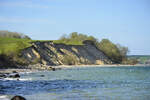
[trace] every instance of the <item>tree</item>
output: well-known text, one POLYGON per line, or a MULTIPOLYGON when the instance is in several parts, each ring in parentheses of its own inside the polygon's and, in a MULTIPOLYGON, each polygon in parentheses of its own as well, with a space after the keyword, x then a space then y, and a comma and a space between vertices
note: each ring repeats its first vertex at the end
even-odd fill
POLYGON ((126 59, 127 54, 129 51, 128 47, 122 46, 119 44, 117 44, 117 48, 119 49, 120 53, 124 59, 125 57, 126 59))
POLYGON ((61 36, 62 37, 58 40, 62 42, 62 43, 66 43, 77 44, 82 44, 82 42, 86 40, 90 40, 94 42, 95 43, 99 41, 95 38, 96 37, 86 35, 84 34, 79 33, 75 32, 70 33, 69 35, 65 35, 61 36))
POLYGON ((0 37, 6 38, 5 37, 9 38, 13 38, 26 39, 32 39, 26 35, 25 35, 21 33, 13 32, 3 30, 1 31, 0 32, 0 37))
POLYGON ((107 39, 102 39, 102 40, 98 45, 100 50, 104 52, 104 54, 106 54, 113 62, 117 63, 121 63, 122 61, 122 55, 121 55, 119 50, 116 45, 107 39))
POLYGON ((75 44, 79 44, 84 42, 82 41, 88 40, 93 41, 94 44, 106 55, 115 63, 122 63, 123 60, 126 59, 126 56, 128 52, 128 48, 120 45, 118 43, 117 45, 111 42, 110 40, 106 39, 102 39, 101 43, 100 41, 99 43, 98 39, 92 36, 90 36, 83 34, 75 32, 73 32, 68 35, 64 35, 60 38, 61 42, 66 43, 75 44))

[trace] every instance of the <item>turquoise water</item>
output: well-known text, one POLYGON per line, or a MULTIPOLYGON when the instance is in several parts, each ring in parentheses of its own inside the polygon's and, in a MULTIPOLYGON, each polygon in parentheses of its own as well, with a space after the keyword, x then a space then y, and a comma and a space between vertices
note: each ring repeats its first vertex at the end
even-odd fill
POLYGON ((21 75, 21 79, 27 79, 25 80, 20 81, 14 80, 0 80, 0 94, 4 95, 8 95, 8 97, 10 97, 14 95, 20 95, 24 96, 28 100, 150 100, 150 67, 79 67, 77 68, 72 68, 54 71, 50 71, 36 72, 27 74, 23 74, 21 75))

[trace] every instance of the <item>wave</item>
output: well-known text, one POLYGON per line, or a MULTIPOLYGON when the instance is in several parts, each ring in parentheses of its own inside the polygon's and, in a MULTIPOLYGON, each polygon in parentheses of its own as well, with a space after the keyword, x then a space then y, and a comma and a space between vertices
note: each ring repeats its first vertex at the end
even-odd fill
POLYGON ((0 100, 10 100, 7 95, 0 95, 0 100))
POLYGON ((4 79, 0 79, 1 80, 12 80, 25 81, 31 81, 33 79, 31 78, 2 78, 4 79))

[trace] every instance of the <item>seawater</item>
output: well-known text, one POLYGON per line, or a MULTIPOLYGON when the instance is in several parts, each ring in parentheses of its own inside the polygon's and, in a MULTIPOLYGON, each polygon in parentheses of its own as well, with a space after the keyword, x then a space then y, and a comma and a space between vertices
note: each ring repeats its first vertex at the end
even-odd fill
POLYGON ((145 66, 137 67, 133 66, 125 67, 99 67, 94 66, 90 67, 80 67, 70 68, 54 71, 48 71, 36 72, 25 74, 21 74, 21 79, 25 79, 20 81, 14 80, 0 80, 0 95, 2 96, 6 95, 8 99, 15 95, 19 95, 23 96, 28 100, 150 100, 150 66, 144 67, 145 66))

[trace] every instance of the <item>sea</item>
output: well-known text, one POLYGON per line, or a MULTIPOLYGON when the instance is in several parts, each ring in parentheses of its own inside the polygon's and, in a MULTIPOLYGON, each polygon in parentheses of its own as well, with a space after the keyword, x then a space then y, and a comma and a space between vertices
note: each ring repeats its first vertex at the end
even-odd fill
POLYGON ((23 73, 21 74, 21 78, 19 80, 13 79, 1 79, 0 82, 0 100, 10 100, 13 96, 18 95, 25 97, 28 100, 150 100, 150 66, 125 66, 127 67, 119 66, 110 66, 104 67, 92 66, 88 66, 84 67, 83 66, 79 67, 65 68, 61 70, 51 71, 42 71, 27 73, 23 73))

